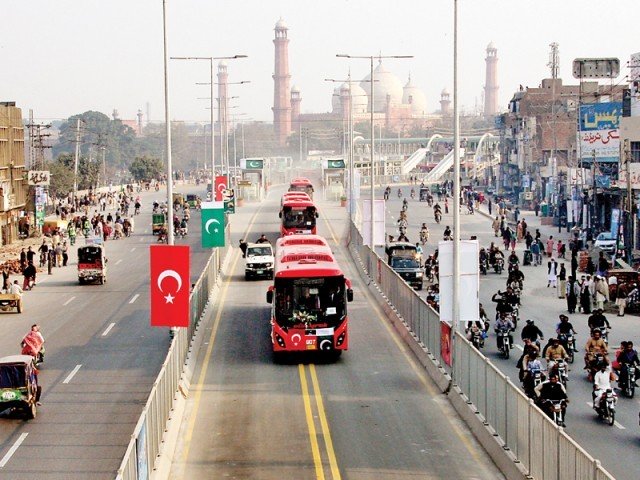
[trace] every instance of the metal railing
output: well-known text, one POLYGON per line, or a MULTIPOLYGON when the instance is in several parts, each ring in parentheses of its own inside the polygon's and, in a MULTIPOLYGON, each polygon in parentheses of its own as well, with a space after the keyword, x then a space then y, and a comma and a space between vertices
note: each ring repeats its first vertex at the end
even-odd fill
POLYGON ((189 327, 177 329, 168 351, 167 356, 154 383, 144 408, 134 430, 117 474, 116 480, 129 480, 148 479, 159 453, 166 424, 170 417, 178 391, 192 337, 209 301, 211 291, 219 277, 222 264, 229 250, 229 238, 226 239, 227 247, 214 249, 203 271, 197 281, 190 295, 190 318, 189 327))
POLYGON ((444 362, 441 350, 441 322, 438 314, 397 274, 386 263, 378 254, 363 244, 362 237, 356 226, 351 222, 349 233, 349 247, 359 261, 364 271, 403 321, 415 339, 447 373, 441 375, 452 375, 458 388, 477 411, 486 425, 490 428, 506 450, 510 450, 532 478, 539 480, 615 480, 606 470, 562 429, 549 419, 531 400, 464 337, 458 335, 454 344, 454 354, 453 372, 444 362))

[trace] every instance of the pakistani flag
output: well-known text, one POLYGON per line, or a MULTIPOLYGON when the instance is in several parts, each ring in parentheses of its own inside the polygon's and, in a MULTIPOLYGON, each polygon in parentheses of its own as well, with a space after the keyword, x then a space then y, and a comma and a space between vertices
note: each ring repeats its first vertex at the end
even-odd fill
POLYGON ((225 223, 224 202, 221 201, 217 202, 202 202, 201 207, 202 237, 202 248, 222 247, 225 246, 225 236, 224 227, 225 223))

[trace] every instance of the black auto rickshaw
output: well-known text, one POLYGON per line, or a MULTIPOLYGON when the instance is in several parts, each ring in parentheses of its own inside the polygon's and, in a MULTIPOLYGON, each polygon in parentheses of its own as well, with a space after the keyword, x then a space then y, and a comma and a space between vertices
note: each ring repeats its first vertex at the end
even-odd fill
POLYGON ((23 412, 26 419, 33 419, 36 417, 37 403, 40 399, 41 392, 41 388, 38 384, 37 371, 34 365, 34 358, 29 355, 14 355, 0 358, 0 411, 23 412))
POLYGON ((426 187, 420 187, 419 194, 419 200, 420 202, 424 202, 428 201, 428 199, 430 192, 429 187, 424 186, 426 187))

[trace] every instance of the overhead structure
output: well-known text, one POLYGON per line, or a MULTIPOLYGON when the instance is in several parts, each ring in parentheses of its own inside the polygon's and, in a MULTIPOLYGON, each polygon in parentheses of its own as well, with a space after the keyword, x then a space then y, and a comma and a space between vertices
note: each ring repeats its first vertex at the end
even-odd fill
POLYGON ((410 172, 420 164, 431 151, 431 147, 434 140, 444 138, 439 134, 435 134, 431 136, 426 146, 417 150, 403 162, 401 169, 401 174, 406 174, 410 172))

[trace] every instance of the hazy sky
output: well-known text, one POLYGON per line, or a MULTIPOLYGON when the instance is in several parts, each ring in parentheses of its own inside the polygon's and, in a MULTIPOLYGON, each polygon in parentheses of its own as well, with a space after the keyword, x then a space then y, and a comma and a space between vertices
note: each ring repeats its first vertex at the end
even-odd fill
MULTIPOLYGON (((452 0, 322 0, 168 0, 169 54, 175 56, 224 56, 244 53, 250 57, 229 63, 229 81, 251 80, 251 84, 231 87, 230 94, 240 96, 233 111, 255 120, 272 120, 274 47, 272 42, 275 23, 281 15, 289 26, 291 82, 302 90, 302 112, 329 111, 334 85, 322 81, 326 77, 345 78, 349 67, 357 80, 368 74, 368 61, 337 59, 335 53, 413 55, 415 59, 387 61, 386 66, 405 82, 410 71, 415 84, 425 91, 429 111, 437 110, 440 90, 445 87, 452 91, 452 0)), ((32 0, 4 2, 0 35, 0 100, 16 101, 26 114, 31 107, 37 119, 64 118, 90 109, 110 114, 117 107, 122 118, 130 118, 149 101, 152 120, 163 120, 162 0, 32 0)), ((626 82, 628 55, 640 50, 638 0, 619 0, 612 2, 581 0, 459 0, 459 24, 460 100, 469 109, 480 100, 485 78, 485 48, 491 40, 497 47, 499 60, 500 108, 504 108, 519 85, 537 86, 542 78, 549 76, 548 61, 549 44, 554 41, 560 44, 561 76, 568 84, 572 59, 579 57, 616 56, 625 67, 616 82, 626 82)), ((172 119, 207 121, 207 104, 208 88, 194 83, 209 81, 208 62, 172 62, 170 66, 172 119)))

